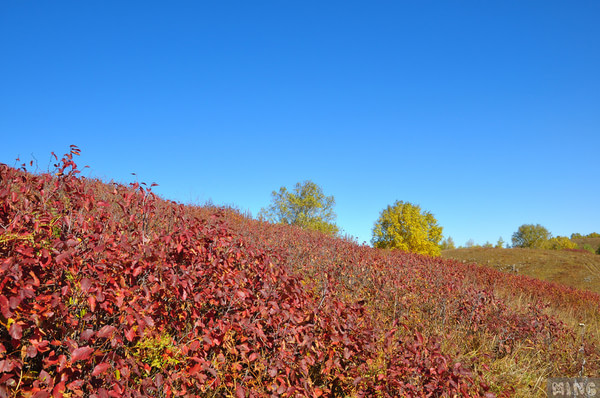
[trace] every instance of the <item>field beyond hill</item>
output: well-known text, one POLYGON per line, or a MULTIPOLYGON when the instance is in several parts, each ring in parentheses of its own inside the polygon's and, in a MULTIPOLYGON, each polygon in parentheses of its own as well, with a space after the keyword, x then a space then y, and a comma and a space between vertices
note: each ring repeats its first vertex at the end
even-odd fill
POLYGON ((259 222, 232 209, 183 205, 156 197, 149 187, 135 183, 128 186, 77 177, 76 147, 60 161, 54 174, 35 174, 0 164, 0 397, 82 397, 196 396, 207 397, 383 397, 502 396, 543 397, 546 377, 598 376, 600 369, 600 295, 460 261, 376 249, 293 227, 259 222))
POLYGON ((476 263, 503 271, 520 274, 543 280, 554 282, 579 289, 600 293, 600 255, 590 253, 583 250, 574 251, 568 250, 550 250, 519 248, 504 249, 500 248, 465 248, 443 251, 442 256, 445 258, 476 263))

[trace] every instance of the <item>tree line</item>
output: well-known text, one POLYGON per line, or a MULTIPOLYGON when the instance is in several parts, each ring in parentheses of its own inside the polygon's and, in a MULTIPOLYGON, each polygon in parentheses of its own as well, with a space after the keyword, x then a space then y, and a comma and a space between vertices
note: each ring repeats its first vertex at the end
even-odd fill
MULTIPOLYGON (((442 228, 431 213, 423 210, 417 205, 401 201, 397 201, 382 211, 373 229, 373 236, 371 242, 373 246, 379 248, 396 249, 435 256, 439 256, 441 252, 440 242, 442 238, 442 228)), ((259 212, 258 217, 261 220, 290 225, 294 225, 307 229, 319 231, 331 235, 339 235, 340 229, 335 223, 336 216, 334 210, 335 200, 333 196, 326 196, 321 187, 310 180, 295 184, 294 190, 290 191, 285 187, 281 187, 278 191, 273 191, 270 205, 259 212)))
MULTIPOLYGON (((401 201, 397 201, 382 210, 373 227, 371 243, 375 248, 394 249, 434 256, 439 256, 443 250, 456 248, 451 236, 442 240, 442 228, 431 212, 422 210, 419 205, 401 201)), ((308 180, 297 184, 291 192, 284 186, 277 191, 273 191, 270 205, 259 212, 258 216, 259 220, 298 226, 302 228, 318 231, 334 236, 339 235, 341 229, 335 224, 336 215, 334 211, 335 201, 334 196, 326 196, 320 186, 308 180)), ((600 234, 594 233, 588 235, 572 234, 570 239, 563 236, 553 237, 549 230, 539 224, 522 224, 512 236, 512 247, 562 250, 563 249, 577 249, 578 245, 572 239, 593 238, 600 238, 600 234)), ((507 243, 500 237, 495 246, 487 242, 483 247, 503 248, 507 243)), ((469 247, 476 246, 471 239, 465 246, 469 247)), ((594 252, 593 248, 584 245, 584 249, 594 252)), ((600 254, 600 246, 597 253, 600 254)))

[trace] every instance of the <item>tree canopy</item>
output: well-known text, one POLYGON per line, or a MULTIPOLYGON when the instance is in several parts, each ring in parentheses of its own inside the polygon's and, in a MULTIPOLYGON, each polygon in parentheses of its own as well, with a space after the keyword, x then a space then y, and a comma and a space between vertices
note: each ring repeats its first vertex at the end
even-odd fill
POLYGON ((550 238, 543 247, 544 248, 555 250, 571 249, 575 249, 579 246, 574 242, 567 237, 561 236, 550 238))
POLYGON ((336 215, 333 209, 335 204, 335 200, 333 196, 325 196, 321 187, 309 180, 296 184, 293 192, 288 191, 286 187, 281 187, 278 192, 273 191, 271 204, 266 208, 260 209, 259 218, 272 222, 299 226, 304 228, 323 232, 330 235, 335 235, 340 231, 335 222, 336 215))
POLYGON ((442 240, 440 244, 440 249, 443 250, 451 250, 456 249, 456 247, 454 241, 452 237, 448 237, 448 238, 442 240))
POLYGON ((524 224, 519 227, 512 237, 512 242, 514 247, 529 248, 543 248, 547 245, 547 241, 551 238, 551 233, 546 228, 539 224, 534 225, 532 224, 524 224))
POLYGON ((400 201, 396 201, 393 205, 389 206, 381 212, 379 219, 377 220, 373 229, 373 234, 372 243, 374 247, 381 248, 400 249, 400 250, 435 256, 439 256, 441 252, 439 244, 442 238, 442 228, 438 225, 437 221, 431 213, 427 211, 422 212, 420 206, 400 201))

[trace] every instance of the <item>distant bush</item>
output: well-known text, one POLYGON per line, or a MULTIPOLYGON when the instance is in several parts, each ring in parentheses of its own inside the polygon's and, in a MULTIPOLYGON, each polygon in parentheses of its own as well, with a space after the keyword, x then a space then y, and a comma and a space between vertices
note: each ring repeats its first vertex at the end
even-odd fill
POLYGON ((498 248, 503 248, 505 243, 505 242, 502 237, 500 237, 497 242, 495 247, 498 248))
POLYGON ((594 249, 590 244, 587 243, 582 246, 583 250, 587 251, 593 254, 595 254, 595 250, 594 249))
POLYGON ((566 237, 558 236, 548 240, 542 247, 554 250, 575 249, 578 247, 576 243, 572 241, 566 237))
POLYGON ((583 235, 579 233, 574 233, 571 235, 571 239, 593 238, 600 238, 600 233, 594 232, 591 233, 587 235, 583 235))
POLYGON ((599 246, 596 252, 596 254, 599 254, 600 256, 600 248, 599 246))
POLYGON ((456 249, 455 244, 451 236, 447 238, 442 240, 440 247, 441 250, 447 250, 456 249))

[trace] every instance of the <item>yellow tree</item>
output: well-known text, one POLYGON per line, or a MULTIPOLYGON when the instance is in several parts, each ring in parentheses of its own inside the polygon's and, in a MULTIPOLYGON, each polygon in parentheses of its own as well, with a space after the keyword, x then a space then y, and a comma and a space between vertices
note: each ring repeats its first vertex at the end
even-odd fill
POLYGON ((381 248, 397 249, 410 252, 434 256, 439 256, 441 252, 439 244, 442 238, 442 228, 438 225, 437 221, 431 213, 427 211, 422 212, 420 206, 400 201, 396 201, 393 205, 388 207, 382 211, 373 229, 373 234, 372 243, 374 247, 381 248))
POLYGON ((550 238, 546 244, 546 245, 542 246, 543 248, 547 248, 555 250, 571 249, 575 249, 579 246, 574 242, 569 239, 569 238, 561 236, 550 238))

